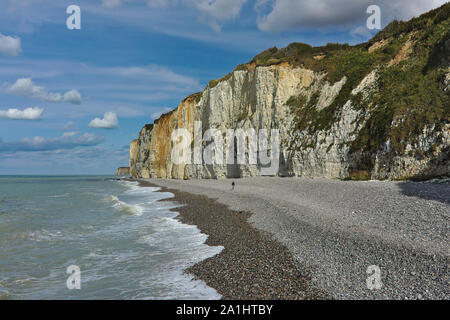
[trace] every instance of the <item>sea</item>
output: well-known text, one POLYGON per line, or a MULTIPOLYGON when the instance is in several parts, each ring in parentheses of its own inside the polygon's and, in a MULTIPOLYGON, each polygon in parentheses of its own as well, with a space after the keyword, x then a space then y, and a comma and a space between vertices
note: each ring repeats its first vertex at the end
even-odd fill
POLYGON ((158 188, 140 187, 137 182, 118 180, 108 176, 0 176, 0 299, 107 299, 221 299, 220 293, 185 272, 187 268, 203 260, 220 253, 223 247, 205 245, 207 235, 201 233, 197 227, 184 224, 176 219, 177 213, 169 210, 180 206, 170 199, 175 195, 167 192, 158 192, 158 188))

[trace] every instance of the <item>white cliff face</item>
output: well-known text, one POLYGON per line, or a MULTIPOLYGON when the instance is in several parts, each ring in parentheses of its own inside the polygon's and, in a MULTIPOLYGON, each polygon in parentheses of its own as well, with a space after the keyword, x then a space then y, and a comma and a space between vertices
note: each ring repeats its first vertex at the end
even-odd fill
POLYGON ((292 159, 292 168, 291 175, 306 177, 347 178, 350 168, 356 165, 349 155, 350 148, 349 144, 356 139, 357 133, 364 125, 365 113, 355 110, 352 105, 351 101, 347 101, 341 110, 339 118, 332 126, 329 130, 322 130, 315 133, 313 138, 308 132, 299 132, 296 140, 301 141, 308 139, 317 141, 314 147, 308 147, 295 151, 288 157, 292 159), (361 118, 363 120, 358 122, 361 118))
MULTIPOLYGON (((288 129, 292 121, 292 117, 286 104, 287 99, 299 92, 308 90, 318 76, 309 70, 298 68, 292 68, 288 66, 272 66, 270 67, 260 67, 247 71, 235 71, 227 81, 223 81, 213 88, 207 88, 204 92, 201 100, 195 110, 195 118, 202 121, 204 129, 211 128, 216 128, 225 133, 227 129, 241 128, 245 130, 252 128, 256 130, 261 129, 280 129, 281 140, 289 139, 290 133, 288 129)), ((222 166, 215 165, 213 170, 200 171, 199 177, 254 176, 260 174, 257 166, 252 165, 222 166)), ((191 176, 196 176, 195 172, 191 176)))
POLYGON ((405 153, 402 157, 397 155, 391 156, 390 141, 387 141, 383 150, 376 155, 375 165, 372 176, 373 179, 383 179, 387 177, 391 179, 399 179, 416 175, 425 172, 427 176, 440 176, 449 175, 450 171, 449 158, 450 134, 450 124, 444 124, 440 130, 436 130, 435 125, 425 127, 415 143, 407 143, 405 153), (422 157, 417 157, 417 151, 424 153, 422 157))
MULTIPOLYGON (((375 154, 351 153, 351 145, 364 125, 369 115, 361 108, 355 108, 354 103, 349 100, 338 109, 334 123, 327 129, 319 130, 311 134, 306 131, 295 131, 294 115, 286 103, 291 97, 301 95, 310 99, 314 94, 318 95, 316 110, 324 110, 332 104, 347 81, 346 77, 333 84, 325 80, 325 74, 285 64, 263 67, 249 65, 247 70, 237 70, 213 87, 208 86, 203 93, 187 97, 176 110, 161 117, 153 126, 148 125, 142 129, 138 139, 133 141, 130 147, 130 171, 133 176, 146 178, 153 177, 182 179, 197 178, 217 178, 255 176, 260 174, 260 165, 185 164, 175 165, 172 160, 171 155, 174 143, 170 140, 174 129, 186 128, 194 138, 194 121, 202 121, 202 133, 211 128, 220 130, 225 141, 227 129, 278 129, 280 133, 281 151, 279 175, 290 176, 338 178, 352 177, 354 173, 363 174, 364 178, 374 178, 379 179, 408 177, 431 170, 435 174, 448 174, 448 167, 444 161, 433 164, 433 157, 438 157, 449 144, 449 128, 447 124, 438 130, 434 128, 425 128, 417 143, 407 147, 416 150, 423 150, 424 155, 422 159, 409 155, 400 156, 392 154, 389 141, 375 154), (375 164, 370 172, 364 168, 360 168, 367 157, 375 164)), ((352 96, 361 93, 362 103, 376 87, 377 72, 375 69, 365 77, 357 87, 353 89, 352 96)))
POLYGON ((116 176, 129 176, 130 174, 130 172, 129 167, 121 167, 116 170, 116 176))
POLYGON ((330 106, 334 101, 339 94, 343 86, 346 82, 347 78, 344 76, 341 80, 333 84, 330 84, 327 82, 321 87, 320 94, 319 98, 317 102, 316 109, 319 111, 324 109, 330 106))
POLYGON ((448 69, 449 71, 446 75, 444 82, 445 86, 446 86, 444 90, 446 91, 450 90, 450 68, 448 69))
POLYGON ((376 86, 378 78, 378 71, 379 70, 375 69, 366 76, 357 87, 352 90, 352 95, 356 95, 360 93, 362 93, 363 99, 367 99, 370 93, 376 90, 376 86))

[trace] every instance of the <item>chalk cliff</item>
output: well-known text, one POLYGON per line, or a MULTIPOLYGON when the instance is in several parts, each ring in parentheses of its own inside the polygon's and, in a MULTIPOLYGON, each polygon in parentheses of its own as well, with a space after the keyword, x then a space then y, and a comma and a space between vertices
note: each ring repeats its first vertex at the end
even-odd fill
POLYGON ((130 168, 128 167, 119 167, 116 171, 116 176, 129 176, 130 174, 130 168))
MULTIPOLYGON (((130 148, 130 174, 134 177, 155 177, 176 179, 242 177, 260 175, 261 164, 195 164, 191 155, 191 163, 175 164, 171 156, 175 142, 170 139, 176 129, 185 128, 194 138, 196 121, 201 121, 202 134, 209 128, 219 129, 227 143, 226 129, 279 129, 280 142, 278 175, 351 179, 391 179, 424 178, 449 174, 450 118, 450 36, 450 3, 443 6, 408 22, 393 22, 368 42, 355 46, 331 44, 321 47, 312 47, 306 44, 294 43, 283 49, 272 48, 261 53, 248 63, 239 66, 225 77, 210 82, 203 92, 189 96, 175 109, 141 129, 138 139, 132 141, 130 148)), ((201 145, 209 145, 204 140, 201 145)))

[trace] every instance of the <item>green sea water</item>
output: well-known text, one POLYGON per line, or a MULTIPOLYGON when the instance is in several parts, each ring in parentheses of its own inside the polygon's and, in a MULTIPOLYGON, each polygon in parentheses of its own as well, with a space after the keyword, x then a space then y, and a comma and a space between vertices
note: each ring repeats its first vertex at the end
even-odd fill
POLYGON ((117 181, 111 177, 99 176, 0 176, 0 299, 216 299, 221 297, 215 290, 184 272, 186 268, 221 251, 222 247, 212 247, 204 244, 207 236, 200 233, 196 227, 182 224, 175 218, 177 213, 168 210, 177 207, 176 203, 168 201, 157 202, 161 199, 169 199, 174 196, 170 193, 156 192, 157 188, 139 187, 136 182, 117 181), (80 289, 69 289, 67 268, 73 265, 80 269, 80 289))

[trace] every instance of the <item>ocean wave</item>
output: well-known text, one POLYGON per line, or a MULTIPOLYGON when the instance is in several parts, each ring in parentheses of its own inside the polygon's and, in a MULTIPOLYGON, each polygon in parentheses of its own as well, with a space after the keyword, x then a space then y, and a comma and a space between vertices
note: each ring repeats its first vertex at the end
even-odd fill
POLYGON ((70 195, 70 193, 63 193, 65 194, 53 195, 47 196, 50 198, 61 198, 66 197, 70 195))
POLYGON ((28 231, 20 234, 22 238, 26 239, 30 241, 41 242, 47 242, 52 241, 63 236, 62 232, 58 231, 56 231, 52 232, 44 229, 40 230, 32 231, 28 231))
POLYGON ((124 186, 129 189, 135 190, 139 188, 139 183, 137 182, 125 181, 122 180, 118 181, 118 183, 124 186))
POLYGON ((29 277, 28 277, 20 279, 16 279, 14 282, 14 284, 19 285, 26 285, 35 281, 39 279, 36 278, 31 276, 29 277))
POLYGON ((138 216, 140 216, 143 214, 144 208, 137 204, 128 204, 125 202, 121 201, 118 197, 113 195, 109 195, 109 197, 113 204, 113 208, 116 208, 127 214, 138 216))
POLYGON ((118 181, 118 183, 126 187, 128 190, 124 192, 135 194, 133 193, 140 194, 151 194, 162 189, 159 187, 140 187, 139 182, 133 181, 118 181))
POLYGON ((172 253, 183 256, 184 266, 186 268, 195 263, 203 260, 220 253, 223 249, 223 246, 209 246, 205 244, 208 236, 200 231, 196 226, 185 224, 176 219, 167 217, 160 217, 153 221, 154 232, 140 237, 137 241, 139 243, 145 243, 151 246, 155 249, 158 248, 157 252, 172 253))
POLYGON ((158 201, 173 198, 173 194, 165 192, 156 192, 160 188, 142 187, 135 182, 94 183, 89 182, 65 183, 50 188, 47 183, 29 195, 23 195, 20 189, 16 189, 20 200, 9 204, 6 193, 0 195, 0 199, 7 203, 0 203, 0 243, 6 254, 6 261, 1 261, 6 268, 0 272, 0 299, 158 299, 194 299, 221 298, 215 290, 185 274, 184 270, 193 264, 220 252, 221 247, 210 247, 204 244, 207 237, 194 226, 184 225, 175 218, 178 214, 169 210, 182 205, 172 201, 158 201), (65 267, 73 264, 82 267, 82 281, 87 284, 84 289, 76 292, 61 289, 61 278, 65 273, 65 267), (10 212, 12 217, 2 214, 1 210, 10 212), (71 195, 64 198, 66 192, 71 195))

